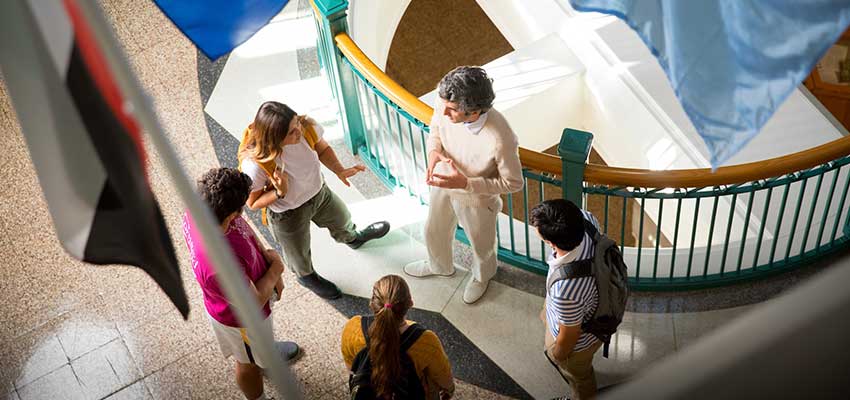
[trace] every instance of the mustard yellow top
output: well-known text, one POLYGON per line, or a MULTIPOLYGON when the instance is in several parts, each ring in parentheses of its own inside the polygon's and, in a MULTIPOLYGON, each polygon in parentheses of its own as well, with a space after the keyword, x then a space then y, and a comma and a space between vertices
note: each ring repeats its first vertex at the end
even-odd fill
MULTIPOLYGON (((436 398, 440 391, 445 391, 451 394, 455 389, 450 365, 446 354, 439 339, 433 331, 427 329, 410 348, 407 353, 413 362, 417 373, 426 390, 426 398, 436 398)), ((345 364, 350 369, 355 357, 365 346, 365 339, 361 329, 361 316, 355 316, 346 323, 343 329, 341 341, 341 350, 345 364)), ((409 325, 413 321, 407 321, 409 325)))

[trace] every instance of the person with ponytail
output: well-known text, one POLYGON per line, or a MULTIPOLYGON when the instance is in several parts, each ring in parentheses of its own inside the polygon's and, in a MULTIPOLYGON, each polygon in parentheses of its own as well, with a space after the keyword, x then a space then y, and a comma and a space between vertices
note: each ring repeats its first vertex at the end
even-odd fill
POLYGON ((448 399, 452 397, 455 388, 449 362, 441 343, 435 333, 405 319, 407 312, 414 305, 408 285, 403 278, 397 275, 385 275, 374 284, 369 307, 374 316, 355 316, 347 322, 342 332, 341 347, 344 363, 353 372, 349 383, 353 398, 360 371, 370 372, 366 386, 376 399, 397 400, 420 397, 414 394, 417 389, 428 399, 448 399), (409 388, 411 373, 415 375, 422 388, 409 388), (363 362, 370 364, 364 369, 363 362))
POLYGON ((310 245, 310 222, 328 230, 335 241, 356 249, 370 240, 384 236, 390 229, 389 222, 383 221, 374 223, 359 231, 355 230, 350 213, 344 202, 327 187, 320 168, 322 164, 335 174, 345 185, 350 186, 348 179, 366 169, 361 163, 347 168, 342 165, 334 151, 322 137, 323 127, 311 118, 298 115, 287 105, 274 101, 267 101, 261 105, 253 121, 245 131, 238 152, 241 168, 252 180, 251 191, 246 203, 250 209, 263 209, 263 223, 269 222, 275 238, 281 246, 285 262, 295 272, 299 283, 326 300, 340 297, 341 293, 336 285, 317 274, 313 267, 310 245))

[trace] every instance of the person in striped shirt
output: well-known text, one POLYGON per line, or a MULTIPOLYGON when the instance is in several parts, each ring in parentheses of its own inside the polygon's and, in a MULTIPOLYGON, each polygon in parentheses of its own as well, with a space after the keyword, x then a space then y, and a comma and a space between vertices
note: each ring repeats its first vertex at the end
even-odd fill
MULTIPOLYGON (((585 399, 594 398, 596 394, 596 383, 592 362, 594 354, 602 344, 594 335, 582 331, 581 325, 592 318, 598 303, 598 296, 595 278, 591 276, 560 280, 554 283, 547 291, 545 306, 541 316, 547 326, 544 343, 546 354, 557 367, 570 384, 573 393, 571 399, 585 399)), ((598 229, 598 222, 592 214, 582 210, 573 203, 564 199, 555 199, 542 202, 531 211, 531 225, 535 227, 542 240, 554 250, 549 262, 549 275, 561 268, 569 268, 569 263, 594 257, 594 247, 592 239, 584 227, 584 220, 588 220, 598 229)))

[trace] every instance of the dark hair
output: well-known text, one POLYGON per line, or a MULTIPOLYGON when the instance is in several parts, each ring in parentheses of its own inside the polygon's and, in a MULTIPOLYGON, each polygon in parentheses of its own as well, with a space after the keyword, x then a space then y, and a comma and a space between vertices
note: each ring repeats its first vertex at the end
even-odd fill
POLYGON ((438 90, 439 97, 447 101, 457 103, 459 111, 468 113, 477 111, 486 112, 492 107, 495 96, 492 86, 492 80, 488 77, 487 73, 483 68, 470 66, 461 66, 452 70, 443 77, 439 83, 438 90))
POLYGON ((219 223, 223 222, 228 216, 237 211, 241 211, 246 202, 250 192, 252 181, 249 176, 234 168, 215 168, 206 172, 197 182, 197 190, 203 201, 211 208, 219 223))
POLYGON ((297 117, 296 112, 286 105, 275 101, 267 101, 261 105, 256 114, 253 122, 250 126, 250 130, 244 152, 239 155, 240 160, 247 157, 259 163, 275 159, 282 151, 284 140, 289 133, 289 128, 293 119, 297 117))
POLYGON ((374 285, 369 306, 375 317, 368 332, 370 338, 369 355, 372 367, 371 383, 379 398, 386 399, 391 399, 393 394, 393 385, 402 375, 400 355, 400 337, 399 328, 405 318, 407 312, 413 304, 409 288, 404 279, 397 275, 386 275, 378 280, 374 285))
POLYGON ((582 212, 573 202, 563 199, 545 200, 531 210, 530 224, 538 229, 540 236, 545 240, 549 241, 558 248, 564 251, 572 251, 582 242, 585 233, 584 216, 582 212))

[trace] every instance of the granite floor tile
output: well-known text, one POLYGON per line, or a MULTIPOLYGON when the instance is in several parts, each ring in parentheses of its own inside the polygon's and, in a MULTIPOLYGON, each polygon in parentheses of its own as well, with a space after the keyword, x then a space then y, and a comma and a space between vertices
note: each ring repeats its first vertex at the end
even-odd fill
POLYGON ((344 385, 347 381, 347 371, 342 363, 337 363, 330 360, 325 355, 318 352, 307 353, 292 368, 301 386, 302 392, 305 398, 319 398, 330 389, 334 387, 344 385))
POLYGON ((57 336, 68 358, 73 360, 119 338, 119 333, 113 321, 107 317, 105 310, 99 305, 89 302, 70 311, 57 330, 57 336))
POLYGON ((121 389, 142 378, 141 373, 134 362, 122 340, 118 338, 98 348, 71 362, 71 367, 89 399, 101 399, 121 389))
POLYGON ((101 297, 102 304, 108 316, 115 324, 121 334, 125 335, 142 325, 165 319, 178 319, 182 320, 177 310, 155 282, 145 273, 141 269, 123 266, 112 266, 109 274, 115 274, 115 279, 105 279, 97 283, 95 287, 101 297))
POLYGON ((0 373, 6 377, 4 381, 13 382, 16 388, 20 388, 51 372, 68 363, 69 359, 56 335, 56 330, 66 316, 64 315, 27 334, 14 339, 3 344, 2 355, 4 361, 0 363, 5 366, 0 373))
MULTIPOLYGON (((4 92, 0 94, 4 100, 0 104, 0 147, 4 149, 15 149, 15 152, 26 152, 26 145, 16 119, 15 113, 4 92)), ((14 156, 9 153, 0 158, 0 167, 4 164, 14 156)))
POLYGON ((69 364, 65 365, 27 385, 19 388, 18 394, 22 400, 54 399, 61 394, 61 399, 74 400, 86 400, 87 397, 85 392, 69 364))
POLYGON ((122 336, 136 364, 142 371, 146 375, 158 370, 193 352, 214 340, 212 334, 208 328, 201 325, 199 320, 196 324, 184 322, 177 312, 162 315, 154 322, 144 324, 126 333, 122 332, 122 336))
POLYGON ((206 343, 179 360, 169 364, 160 370, 146 377, 144 383, 150 391, 154 399, 209 399, 227 397, 222 392, 239 393, 235 381, 233 361, 225 359, 221 354, 217 343, 206 343))
POLYGON ((617 333, 612 337, 609 350, 609 358, 603 358, 601 350, 596 353, 594 359, 594 367, 597 373, 597 383, 601 387, 620 382, 659 361, 666 356, 676 351, 675 344, 673 322, 670 314, 637 313, 626 313, 617 333))
POLYGON ((734 308, 688 313, 672 313, 672 321, 675 329, 677 350, 680 350, 698 341, 701 337, 730 322, 743 315, 748 311, 754 309, 754 305, 735 307, 734 308))
POLYGON ((350 396, 347 380, 341 385, 333 386, 324 392, 319 399, 324 400, 333 400, 349 398, 350 396))
MULTIPOLYGON (((199 98, 197 62, 196 58, 198 54, 197 49, 188 40, 182 39, 182 34, 180 39, 166 41, 149 48, 144 53, 144 58, 151 68, 156 72, 159 82, 170 88, 176 88, 195 89, 191 94, 199 98)), ((196 108, 199 112, 202 108, 196 108)))
POLYGON ((173 24, 159 9, 154 2, 142 1, 123 0, 115 3, 114 8, 119 17, 119 23, 127 32, 128 37, 121 37, 121 41, 131 40, 137 44, 138 50, 143 51, 167 40, 186 40, 173 24))
POLYGON ((498 394, 458 380, 455 380, 456 389, 453 399, 463 400, 464 399, 482 399, 480 400, 491 399, 497 400, 506 399, 510 399, 510 397, 503 396, 498 394))
POLYGON ((161 65, 157 64, 153 62, 153 48, 138 52, 135 56, 129 58, 131 68, 135 74, 136 78, 145 92, 155 103, 156 99, 153 95, 155 88, 161 84, 161 65))
POLYGON ((108 400, 145 400, 152 399, 152 396, 142 380, 140 380, 135 383, 122 389, 106 398, 108 400))

